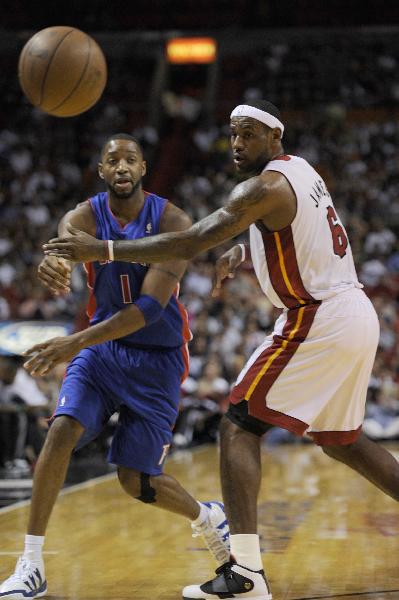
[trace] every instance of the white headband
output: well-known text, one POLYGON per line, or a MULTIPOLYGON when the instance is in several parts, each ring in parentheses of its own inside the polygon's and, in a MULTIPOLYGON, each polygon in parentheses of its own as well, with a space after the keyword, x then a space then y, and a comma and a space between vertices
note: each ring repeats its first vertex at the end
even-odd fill
POLYGON ((281 129, 281 137, 283 137, 284 130, 284 126, 282 122, 274 116, 267 112, 257 108, 247 105, 239 105, 231 112, 230 118, 234 117, 245 116, 253 118, 265 124, 271 128, 276 128, 276 127, 281 129))

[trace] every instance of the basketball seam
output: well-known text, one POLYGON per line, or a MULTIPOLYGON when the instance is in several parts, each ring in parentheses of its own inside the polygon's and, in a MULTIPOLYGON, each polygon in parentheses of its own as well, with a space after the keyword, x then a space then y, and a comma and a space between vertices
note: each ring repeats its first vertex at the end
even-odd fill
POLYGON ((87 104, 82 106, 83 107, 79 107, 78 111, 67 115, 52 115, 61 118, 65 118, 78 116, 89 109, 90 108, 99 101, 97 100, 99 99, 91 99, 87 104))
POLYGON ((54 115, 63 118, 78 116, 93 106, 100 99, 93 98, 95 99, 91 99, 88 103, 84 105, 79 107, 78 111, 71 114, 65 115, 54 115))
POLYGON ((81 74, 78 80, 75 85, 70 92, 62 101, 62 102, 55 106, 50 109, 46 109, 50 112, 56 110, 62 106, 66 101, 70 99, 70 98, 79 86, 87 70, 91 56, 91 41, 90 36, 85 35, 89 43, 88 52, 86 62, 81 74))
POLYGON ((72 33, 73 33, 74 29, 69 30, 64 36, 58 43, 55 47, 51 56, 48 61, 48 63, 45 72, 43 76, 41 88, 40 93, 40 102, 35 106, 40 107, 43 101, 43 95, 45 84, 50 66, 58 49, 63 42, 66 38, 68 36, 72 33))

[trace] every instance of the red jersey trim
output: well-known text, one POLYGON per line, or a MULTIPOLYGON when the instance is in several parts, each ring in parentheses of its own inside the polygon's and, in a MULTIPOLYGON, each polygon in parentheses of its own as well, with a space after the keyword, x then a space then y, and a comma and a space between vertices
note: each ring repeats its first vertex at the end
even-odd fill
POLYGON ((83 265, 87 278, 87 286, 89 289, 89 298, 87 303, 86 310, 87 317, 91 320, 94 316, 97 309, 97 305, 94 290, 95 276, 95 272, 94 267, 92 262, 83 263, 83 265))
POLYGON ((273 158, 271 162, 274 161, 280 160, 287 161, 291 160, 291 156, 284 154, 278 156, 274 158, 273 158))
POLYGON ((189 373, 189 363, 190 365, 189 358, 189 352, 187 343, 185 343, 181 348, 183 362, 184 364, 184 369, 183 373, 181 377, 181 383, 183 383, 187 377, 189 373))

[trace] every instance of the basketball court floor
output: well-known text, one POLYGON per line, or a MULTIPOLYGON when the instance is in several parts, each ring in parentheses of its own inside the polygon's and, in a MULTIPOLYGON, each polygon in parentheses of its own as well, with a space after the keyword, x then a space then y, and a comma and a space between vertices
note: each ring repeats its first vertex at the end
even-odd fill
MULTIPOLYGON (((264 565, 271 583, 274 600, 399 600, 399 506, 346 467, 329 459, 314 445, 268 447, 263 453, 263 481, 259 504, 259 521, 264 565)), ((189 522, 182 518, 132 500, 121 490, 114 474, 109 475, 66 489, 60 498, 51 521, 45 546, 49 599, 57 600, 180 600, 182 586, 202 582, 211 577, 214 567, 200 540, 192 538, 189 522)), ((195 451, 177 453, 168 462, 167 469, 200 500, 220 499, 217 448, 201 447, 195 451)), ((10 574, 22 546, 27 510, 26 501, 0 510, 0 580, 10 574)), ((399 458, 399 444, 390 448, 399 458)))

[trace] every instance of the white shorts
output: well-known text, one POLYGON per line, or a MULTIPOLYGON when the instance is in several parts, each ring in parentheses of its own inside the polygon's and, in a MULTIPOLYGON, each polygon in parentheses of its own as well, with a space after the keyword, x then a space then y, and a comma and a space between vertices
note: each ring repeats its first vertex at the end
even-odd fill
POLYGON ((367 389, 379 338, 379 323, 374 307, 361 289, 350 289, 318 304, 312 304, 284 311, 276 321, 274 330, 254 352, 239 375, 230 397, 231 403, 236 404, 244 399, 249 403, 249 414, 265 422, 279 426, 299 435, 307 433, 319 444, 324 445, 353 443, 359 435, 364 416, 367 389))

